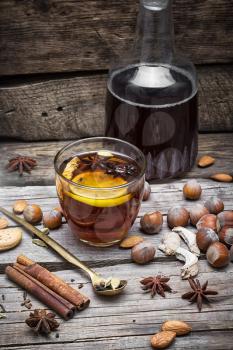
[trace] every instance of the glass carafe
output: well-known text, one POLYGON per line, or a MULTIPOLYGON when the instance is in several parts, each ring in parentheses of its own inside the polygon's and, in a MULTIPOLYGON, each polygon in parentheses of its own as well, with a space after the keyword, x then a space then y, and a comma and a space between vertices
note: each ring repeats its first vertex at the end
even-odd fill
POLYGON ((190 170, 196 159, 198 143, 197 81, 195 68, 190 61, 179 55, 174 51, 173 36, 172 0, 140 0, 140 7, 137 24, 137 31, 135 45, 131 54, 121 59, 121 62, 116 63, 109 73, 107 86, 105 132, 106 136, 116 137, 132 143, 142 150, 146 157, 147 163, 147 170, 146 175, 147 179, 161 179, 179 176, 183 173, 190 170))

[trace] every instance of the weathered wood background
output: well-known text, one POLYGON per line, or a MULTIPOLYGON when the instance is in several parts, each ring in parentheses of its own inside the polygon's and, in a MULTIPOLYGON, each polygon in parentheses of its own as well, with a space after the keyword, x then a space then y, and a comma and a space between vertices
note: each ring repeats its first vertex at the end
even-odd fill
MULTIPOLYGON (((19 1, 11 0, 1 0, 0 11, 0 74, 5 75, 50 72, 94 70, 106 69, 111 59, 121 57, 129 47, 129 43, 133 43, 138 1, 132 0, 50 0, 38 0, 34 1, 24 0, 19 1)), ((174 0, 174 15, 177 46, 188 54, 195 63, 202 63, 231 62, 233 58, 232 46, 233 34, 232 1, 226 0, 215 1, 211 0, 174 0)))
MULTIPOLYGON (((103 133, 104 107, 107 73, 111 59, 118 59, 133 42, 137 10, 137 0, 87 0, 65 0, 0 0, 0 137, 10 137, 25 140, 74 139, 91 135, 99 135, 103 133)), ((225 131, 233 131, 233 2, 226 0, 174 0, 174 8, 175 30, 177 47, 185 52, 198 66, 199 79, 200 131, 204 132, 225 131)))
MULTIPOLYGON (((46 212, 58 204, 54 183, 53 159, 55 154, 68 140, 91 135, 103 134, 104 108, 107 73, 111 60, 120 57, 133 42, 138 0, 0 0, 0 138, 8 138, 0 143, 0 204, 9 210, 15 200, 24 198, 41 206, 46 212), (5 167, 9 158, 19 153, 36 157, 38 164, 31 176, 27 174, 20 178, 17 173, 7 174, 5 167), (29 141, 45 140, 42 142, 15 142, 14 138, 29 141)), ((131 264, 130 251, 114 247, 98 250, 78 243, 64 222, 61 228, 50 233, 53 237, 101 274, 125 277, 129 282, 125 293, 113 300, 96 297, 86 276, 45 248, 33 245, 29 235, 25 232, 21 243, 16 249, 1 253, 0 266, 0 302, 6 306, 7 318, 0 320, 0 349, 48 350, 52 349, 69 350, 111 350, 148 350, 150 346, 150 336, 159 330, 162 322, 168 318, 185 320, 191 323, 194 331, 186 337, 178 337, 171 348, 181 350, 190 349, 233 350, 233 277, 232 264, 223 269, 215 270, 201 256, 199 264, 200 270, 199 279, 203 282, 208 279, 211 287, 220 291, 213 305, 205 305, 203 312, 198 314, 196 307, 181 299, 180 295, 189 290, 187 281, 180 281, 180 263, 173 257, 168 258, 158 251, 155 260, 146 266, 131 264), (91 306, 68 322, 61 321, 59 337, 54 333, 47 338, 35 336, 23 323, 30 311, 22 307, 23 291, 5 278, 4 267, 15 260, 17 255, 23 253, 42 263, 77 288, 83 282, 83 292, 91 297, 91 306), (141 291, 139 281, 144 275, 154 275, 160 272, 171 276, 171 286, 177 293, 168 294, 165 300, 159 297, 153 299, 141 291)), ((162 234, 166 229, 166 212, 174 204, 190 207, 194 204, 183 199, 182 188, 187 178, 197 178, 203 189, 201 203, 213 195, 219 195, 224 201, 226 210, 232 209, 233 184, 216 183, 208 178, 214 172, 233 172, 233 0, 174 0, 175 31, 177 47, 184 51, 198 67, 200 129, 199 146, 199 156, 210 153, 217 159, 213 167, 205 169, 194 167, 183 179, 153 186, 150 201, 144 203, 130 233, 142 234, 139 227, 139 219, 145 212, 160 210, 164 216, 164 223, 161 235, 144 236, 158 246, 162 234)), ((31 297, 34 309, 44 306, 31 297)), ((16 225, 10 220, 10 226, 16 225)))

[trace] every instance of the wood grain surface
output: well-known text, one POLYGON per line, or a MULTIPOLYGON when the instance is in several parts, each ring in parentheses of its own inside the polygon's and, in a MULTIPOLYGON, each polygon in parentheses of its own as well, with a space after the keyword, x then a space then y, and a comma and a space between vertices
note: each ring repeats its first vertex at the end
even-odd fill
MULTIPOLYGON (((200 314, 196 306, 181 298, 182 294, 190 290, 188 282, 180 279, 180 269, 183 264, 172 257, 166 257, 157 249, 155 259, 150 263, 143 266, 132 263, 130 250, 121 249, 117 246, 96 249, 80 243, 72 234, 64 220, 61 228, 50 232, 50 235, 81 259, 105 277, 114 276, 128 279, 128 284, 123 294, 112 299, 95 296, 88 277, 78 269, 65 262, 48 248, 33 245, 31 236, 25 230, 21 244, 16 248, 0 254, 0 303, 6 308, 6 318, 0 320, 0 349, 23 350, 69 350, 123 350, 150 350, 150 336, 160 330, 162 322, 171 319, 179 319, 190 323, 193 329, 190 335, 177 338, 171 348, 175 350, 193 349, 232 350, 233 318, 233 266, 231 262, 227 267, 218 270, 211 267, 202 254, 199 260, 199 279, 201 283, 209 280, 209 288, 218 290, 219 294, 212 297, 213 303, 204 305, 200 314), (81 291, 92 299, 90 307, 79 313, 71 320, 66 322, 56 317, 60 324, 59 330, 46 337, 36 336, 24 322, 31 312, 21 305, 23 298, 23 291, 5 277, 4 270, 7 265, 14 262, 19 254, 24 254, 48 268, 76 289, 83 285, 81 291), (144 277, 161 273, 170 276, 169 283, 174 293, 167 293, 164 299, 157 295, 154 299, 140 289, 140 280, 144 277)), ((52 159, 55 153, 65 142, 43 142, 39 143, 0 143, 1 160, 0 165, 0 205, 10 210, 15 200, 25 198, 31 203, 39 204, 45 212, 56 206, 58 202, 56 191, 53 181, 52 159), (38 168, 34 170, 31 176, 19 177, 15 174, 4 173, 3 165, 9 156, 20 152, 36 157, 39 163, 38 168)), ((186 178, 165 183, 152 185, 151 199, 143 203, 138 216, 129 234, 140 235, 158 247, 163 233, 167 231, 166 215, 169 208, 174 205, 180 205, 190 208, 197 202, 188 201, 183 198, 182 190, 186 178), (140 231, 139 218, 145 213, 154 210, 161 210, 164 218, 163 228, 159 234, 147 235, 140 231)), ((232 134, 228 134, 216 134, 200 135, 200 154, 213 154, 216 158, 216 163, 213 167, 206 169, 195 168, 186 176, 198 178, 203 190, 199 203, 203 203, 214 194, 222 198, 225 204, 225 210, 233 210, 233 183, 218 183, 204 177, 214 170, 232 171, 232 134)), ((32 302, 32 310, 45 306, 29 295, 32 302)), ((18 226, 9 219, 10 227, 18 226)))
MULTIPOLYGON (((40 78, 19 80, 15 79, 14 83, 10 82, 0 83, 0 137, 11 137, 26 140, 76 139, 81 137, 98 135, 102 135, 104 131, 104 111, 107 77, 104 73, 94 75, 44 79, 40 78)), ((198 67, 199 85, 199 112, 200 126, 199 128, 201 132, 228 131, 233 131, 233 65, 215 65, 198 67)))
MULTIPOLYGON (((0 301, 6 309, 6 319, 0 319, 1 332, 0 337, 0 348, 33 349, 52 349, 55 345, 57 349, 105 349, 109 350, 134 349, 150 349, 150 336, 159 330, 163 321, 170 319, 180 319, 190 323, 193 329, 192 333, 185 337, 178 337, 171 348, 181 350, 195 345, 195 349, 221 349, 224 343, 224 349, 232 349, 233 318, 232 314, 233 296, 233 265, 231 264, 221 270, 217 270, 211 267, 202 256, 199 261, 199 278, 202 284, 208 279, 210 288, 218 290, 219 294, 214 297, 214 301, 211 305, 204 304, 202 313, 198 313, 195 305, 181 299, 181 295, 189 290, 188 282, 180 279, 180 268, 182 264, 173 257, 165 257, 159 250, 153 262, 145 266, 139 266, 131 262, 130 250, 123 250, 116 246, 105 249, 89 247, 76 241, 68 228, 66 223, 61 229, 51 232, 51 236, 61 243, 76 255, 95 269, 99 273, 108 276, 125 277, 128 281, 128 286, 123 294, 113 299, 107 299, 94 295, 91 285, 87 277, 77 269, 73 269, 59 257, 52 253, 49 249, 36 246, 32 244, 30 235, 25 232, 20 246, 10 251, 0 254, 0 301), (82 292, 91 298, 91 304, 89 308, 78 314, 72 320, 65 322, 59 319, 61 323, 58 338, 54 332, 47 338, 35 336, 23 322, 30 312, 21 305, 23 298, 23 291, 6 278, 3 273, 6 265, 15 261, 17 256, 22 253, 41 263, 76 288, 83 284, 82 292), (149 294, 141 292, 139 280, 146 276, 160 274, 171 276, 170 283, 174 293, 167 293, 165 300, 158 296, 152 299, 149 294)), ((9 209, 13 201, 18 198, 27 198, 31 202, 40 204, 45 211, 57 204, 55 187, 37 186, 32 187, 13 187, 0 189, 0 204, 9 209)), ((194 202, 187 202, 182 197, 182 188, 184 180, 170 185, 153 185, 151 200, 143 203, 140 215, 147 211, 160 209, 165 215, 171 203, 184 204, 188 207, 192 206, 194 202)), ((212 182, 203 180, 201 183, 203 190, 202 202, 214 194, 221 195, 225 203, 227 209, 232 208, 232 184, 212 184, 212 182)), ((138 218, 131 231, 140 235, 158 246, 163 233, 167 231, 166 222, 162 231, 156 235, 145 235, 139 231, 138 218)), ((44 306, 30 295, 33 305, 32 310, 44 306)))
MULTIPOLYGON (((30 74, 34 73, 68 71, 106 69, 112 59, 118 59, 133 44, 138 1, 132 0, 125 1, 121 0, 88 0, 88 6, 85 0, 76 1, 72 0, 45 0, 29 1, 1 0, 0 5, 0 75, 30 74)), ((196 63, 232 62, 233 56, 233 1, 223 0, 214 1, 210 0, 174 0, 174 8, 175 28, 177 47, 185 52, 196 63)))
MULTIPOLYGON (((131 234, 139 234, 150 240, 157 246, 161 238, 161 234, 167 230, 166 215, 170 207, 176 205, 180 205, 190 208, 197 202, 188 201, 183 198, 182 190, 186 180, 180 180, 167 184, 160 184, 152 185, 152 194, 149 201, 143 202, 138 217, 131 230, 131 234), (163 231, 157 235, 146 235, 141 232, 139 223, 141 215, 154 210, 160 210, 164 216, 164 220, 163 231)), ((72 254, 77 254, 80 258, 91 266, 99 266, 114 265, 118 263, 127 263, 131 261, 129 250, 123 250, 115 247, 104 249, 97 249, 93 247, 88 247, 80 242, 78 244, 76 239, 70 232, 65 222, 60 229, 51 231, 50 235, 70 250, 72 254)), ((48 211, 57 206, 58 202, 55 186, 31 186, 17 187, 13 186, 0 188, 0 205, 11 211, 14 200, 21 199, 25 199, 32 203, 40 205, 44 212, 48 211)), ((55 270, 70 266, 54 253, 48 253, 47 248, 37 246, 33 244, 29 234, 25 233, 21 244, 16 248, 7 252, 1 253, 0 260, 0 271, 2 272, 7 262, 13 262, 17 256, 24 252, 28 254, 29 258, 35 259, 39 262, 44 262, 51 268, 55 270)), ((228 184, 217 183, 210 180, 200 179, 199 181, 203 190, 202 196, 199 202, 203 203, 213 195, 218 195, 224 201, 226 210, 233 209, 232 199, 233 197, 233 183, 228 184)), ((165 258, 161 252, 157 250, 157 255, 159 261, 176 260, 173 258, 165 258)), ((16 226, 18 225, 10 220, 10 226, 16 226)))
MULTIPOLYGON (((0 169, 0 186, 13 186, 17 184, 17 186, 34 185, 54 185, 54 170, 53 161, 56 154, 60 149, 66 145, 70 141, 55 141, 53 142, 36 142, 32 143, 20 142, 4 142, 0 143, 0 152, 1 156, 0 169), (25 173, 22 177, 19 177, 18 172, 8 173, 5 168, 9 159, 19 154, 33 157, 38 161, 38 166, 34 168, 31 175, 25 173)), ((198 158, 203 155, 209 154, 216 158, 216 161, 214 165, 208 168, 202 169, 196 166, 188 173, 183 176, 186 178, 206 178, 215 173, 224 171, 233 175, 232 163, 233 163, 233 133, 228 133, 220 134, 199 134, 199 153, 198 158)))
POLYGON ((40 82, 21 84, 19 86, 7 87, 0 87, 0 136, 5 136, 13 137, 25 140, 72 139, 93 135, 93 136, 103 134, 104 124, 104 99, 106 87, 106 76, 100 75, 94 75, 94 76, 65 79, 48 80, 40 82))
MULTIPOLYGON (((55 346, 57 350, 94 350, 92 349, 99 350, 107 349, 116 350, 147 350, 151 349, 149 340, 150 336, 144 335, 142 336, 137 334, 133 336, 118 336, 118 337, 91 339, 85 342, 77 340, 72 343, 58 343, 56 339, 52 338, 49 344, 41 344, 37 345, 35 344, 27 346, 10 346, 6 348, 12 350, 14 349, 39 350, 53 350, 55 346)), ((202 331, 193 333, 187 337, 178 337, 171 347, 174 350, 181 350, 188 349, 193 344, 197 350, 208 349, 215 350, 219 350, 224 343, 224 349, 228 350, 232 350, 232 331, 208 331, 202 331)))
MULTIPOLYGON (((219 291, 219 295, 212 297, 215 301, 209 305, 204 304, 202 313, 198 313, 195 304, 191 304, 186 300, 181 300, 181 295, 190 289, 187 281, 181 281, 179 275, 179 263, 167 262, 154 262, 144 266, 140 266, 130 263, 101 268, 97 268, 96 271, 105 275, 113 275, 120 278, 124 276, 128 281, 128 286, 123 294, 113 299, 101 298, 93 294, 92 287, 85 277, 80 276, 79 271, 69 270, 56 272, 59 276, 70 283, 72 278, 71 285, 77 288, 80 282, 85 284, 81 291, 90 297, 91 301, 90 307, 82 312, 77 314, 74 319, 67 322, 61 321, 58 339, 55 332, 47 338, 35 336, 23 322, 30 312, 20 305, 23 299, 23 291, 18 289, 13 283, 7 280, 4 276, 0 276, 1 293, 5 295, 4 304, 8 311, 6 319, 0 321, 1 329, 0 346, 7 348, 11 346, 20 349, 25 347, 30 349, 43 348, 48 349, 55 347, 59 349, 69 344, 72 349, 105 349, 109 350, 136 349, 150 349, 150 336, 159 331, 162 323, 169 319, 180 319, 190 323, 193 329, 192 333, 185 337, 178 337, 170 349, 185 349, 195 345, 195 349, 221 349, 222 344, 227 349, 232 349, 230 342, 230 334, 233 330, 232 305, 233 301, 232 282, 233 284, 232 264, 222 271, 213 270, 205 261, 200 261, 200 278, 201 284, 208 279, 210 287, 219 291), (139 280, 146 275, 152 275, 159 273, 171 276, 170 283, 174 293, 167 293, 165 300, 158 295, 153 298, 141 290, 139 280), (227 281, 223 276, 228 275, 227 281)), ((43 305, 30 296, 34 308, 43 307, 43 305)))

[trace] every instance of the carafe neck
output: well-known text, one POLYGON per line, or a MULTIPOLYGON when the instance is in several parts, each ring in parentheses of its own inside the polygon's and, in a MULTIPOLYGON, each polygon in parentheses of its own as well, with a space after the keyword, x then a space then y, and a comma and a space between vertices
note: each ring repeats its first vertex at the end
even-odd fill
POLYGON ((157 62, 170 64, 173 57, 174 49, 174 34, 172 12, 172 0, 140 0, 140 8, 137 23, 136 53, 139 58, 141 63, 153 63, 157 62))

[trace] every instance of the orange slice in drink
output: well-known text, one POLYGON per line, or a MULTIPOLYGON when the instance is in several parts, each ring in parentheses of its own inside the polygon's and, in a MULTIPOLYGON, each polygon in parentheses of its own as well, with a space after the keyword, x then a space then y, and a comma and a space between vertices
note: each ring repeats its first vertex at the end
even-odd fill
POLYGON ((72 179, 73 182, 77 183, 77 186, 73 185, 69 185, 70 191, 65 193, 76 200, 92 206, 99 207, 112 207, 120 205, 128 201, 132 198, 132 194, 127 192, 127 187, 119 188, 115 189, 114 187, 124 185, 128 183, 122 177, 115 177, 100 170, 97 170, 92 172, 86 172, 79 174, 72 179), (86 186, 84 187, 79 187, 78 185, 86 186))
POLYGON ((70 180, 72 179, 74 171, 78 168, 78 164, 80 163, 80 159, 78 157, 74 157, 71 161, 68 162, 64 170, 62 175, 66 178, 70 180))

